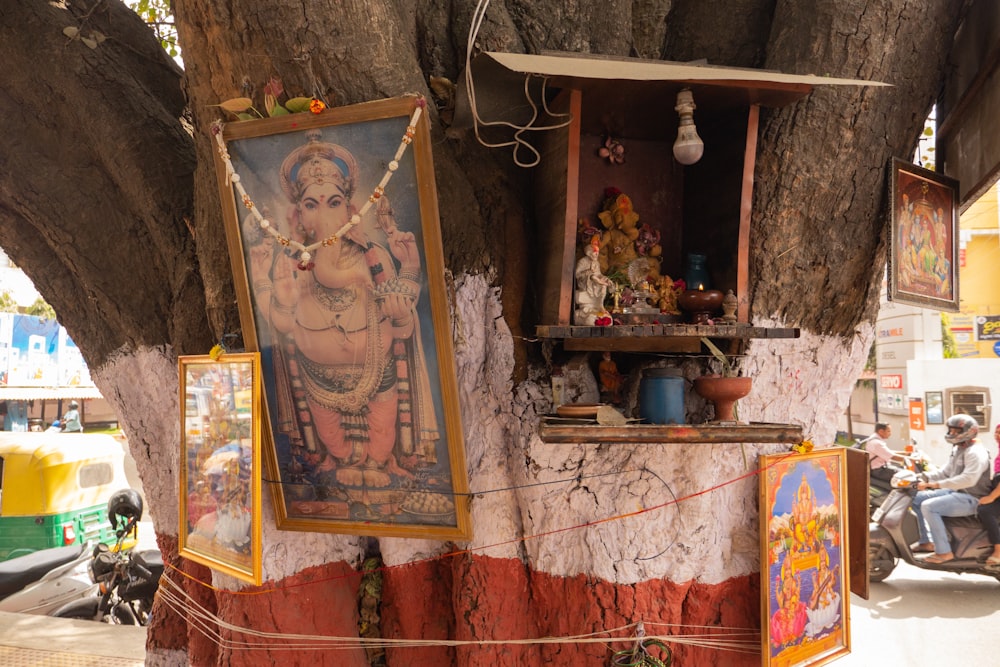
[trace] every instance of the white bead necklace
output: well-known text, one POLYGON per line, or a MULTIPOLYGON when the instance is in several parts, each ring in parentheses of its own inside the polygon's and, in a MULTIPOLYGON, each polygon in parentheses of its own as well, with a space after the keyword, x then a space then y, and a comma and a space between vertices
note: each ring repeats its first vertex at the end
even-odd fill
POLYGON ((280 233, 260 211, 243 187, 240 177, 233 165, 223 137, 224 124, 220 121, 213 124, 212 131, 215 137, 217 148, 226 168, 227 180, 237 191, 243 204, 255 217, 261 229, 268 233, 283 246, 294 248, 300 252, 298 269, 303 270, 311 270, 313 253, 321 247, 333 245, 347 232, 362 221, 364 215, 383 196, 385 189, 393 174, 399 168, 399 161, 413 140, 418 120, 422 112, 425 101, 421 96, 417 101, 403 137, 393 159, 389 162, 387 171, 359 211, 353 214, 349 220, 337 231, 325 238, 308 245, 303 244, 280 233))

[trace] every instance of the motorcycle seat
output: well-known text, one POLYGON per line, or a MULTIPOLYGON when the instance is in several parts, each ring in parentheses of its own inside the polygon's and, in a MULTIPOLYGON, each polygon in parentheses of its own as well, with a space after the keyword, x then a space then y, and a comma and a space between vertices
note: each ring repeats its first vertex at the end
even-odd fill
POLYGON ((79 544, 42 550, 8 560, 0 563, 0 599, 5 598, 32 583, 40 579, 51 570, 77 559, 82 554, 85 544, 79 544))
POLYGON ((945 522, 948 526, 975 529, 981 529, 982 525, 976 515, 968 515, 967 516, 953 517, 944 517, 945 522))
POLYGON ((133 554, 133 559, 139 564, 147 569, 157 578, 161 575, 164 569, 164 565, 161 552, 154 549, 149 549, 133 554))

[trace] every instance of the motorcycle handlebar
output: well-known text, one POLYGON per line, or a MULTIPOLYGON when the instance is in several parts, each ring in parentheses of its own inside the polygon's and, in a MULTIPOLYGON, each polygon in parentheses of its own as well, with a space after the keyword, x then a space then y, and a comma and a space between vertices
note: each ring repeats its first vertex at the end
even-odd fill
POLYGON ((130 567, 136 572, 144 579, 152 581, 153 577, 152 572, 132 558, 130 563, 130 567))

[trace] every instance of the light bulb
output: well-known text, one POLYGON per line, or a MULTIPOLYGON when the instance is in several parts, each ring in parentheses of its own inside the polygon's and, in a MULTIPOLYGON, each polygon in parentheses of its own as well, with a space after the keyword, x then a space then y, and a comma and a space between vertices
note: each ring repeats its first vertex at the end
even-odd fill
POLYGON ((696 107, 691 90, 684 88, 678 94, 675 109, 680 117, 677 138, 673 146, 673 153, 676 160, 683 165, 692 165, 702 158, 704 150, 704 144, 698 134, 693 119, 693 113, 696 107))

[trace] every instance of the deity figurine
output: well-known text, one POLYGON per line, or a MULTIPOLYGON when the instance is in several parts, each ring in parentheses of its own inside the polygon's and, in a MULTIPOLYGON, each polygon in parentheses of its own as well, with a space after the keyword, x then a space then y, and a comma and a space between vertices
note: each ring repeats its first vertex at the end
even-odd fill
POLYGON ((590 243, 586 246, 584 256, 578 260, 575 270, 576 287, 575 296, 576 309, 574 315, 574 323, 579 326, 593 326, 597 318, 606 312, 604 304, 608 289, 612 285, 612 281, 601 272, 599 258, 600 247, 599 242, 599 237, 595 236, 590 243))
POLYGON ((624 378, 620 372, 609 351, 602 352, 602 359, 598 365, 602 401, 618 405, 621 401, 621 390, 624 378))

